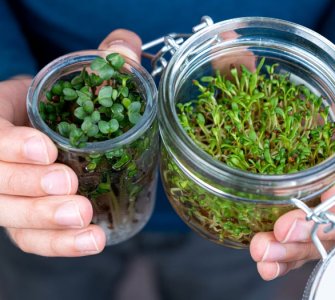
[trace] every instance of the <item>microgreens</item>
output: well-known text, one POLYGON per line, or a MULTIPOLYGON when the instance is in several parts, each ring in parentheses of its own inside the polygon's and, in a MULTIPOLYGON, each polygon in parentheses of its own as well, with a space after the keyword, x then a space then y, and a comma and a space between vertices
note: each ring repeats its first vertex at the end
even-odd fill
POLYGON ((84 147, 87 142, 104 141, 121 135, 138 123, 144 110, 145 103, 136 88, 131 75, 119 72, 125 63, 123 57, 116 53, 107 55, 106 59, 99 57, 92 61, 90 68, 98 73, 92 73, 83 68, 80 73, 67 80, 58 80, 46 94, 47 102, 40 102, 39 110, 42 117, 48 126, 63 136, 69 139, 72 146, 79 147, 84 147))
MULTIPOLYGON (((291 81, 290 74, 278 72, 278 64, 264 65, 264 57, 259 63, 255 71, 250 71, 244 65, 239 68, 232 66, 229 74, 224 75, 217 71, 214 76, 207 76, 193 82, 198 91, 197 99, 177 104, 179 122, 194 143, 214 158, 231 167, 240 169, 246 172, 275 175, 298 172, 315 166, 335 153, 335 125, 329 114, 329 107, 324 105, 326 100, 312 92, 308 87, 291 81)), ((163 176, 169 197, 178 213, 193 227, 212 240, 222 243, 226 241, 235 247, 243 244, 248 245, 255 232, 271 231, 276 221, 281 215, 295 207, 290 205, 264 205, 246 201, 234 201, 228 197, 219 197, 209 192, 188 177, 163 148, 162 157, 163 176)), ((235 190, 232 195, 246 199, 270 199, 261 195, 235 190)), ((220 188, 228 194, 232 194, 232 190, 224 185, 220 188)), ((315 205, 320 199, 316 198, 309 201, 307 205, 315 205)))
POLYGON ((230 166, 254 173, 269 174, 283 174, 297 172, 314 166, 332 155, 335 150, 335 141, 333 137, 335 130, 335 123, 329 121, 329 107, 322 107, 322 97, 314 94, 306 86, 293 83, 289 79, 289 74, 274 73, 278 65, 264 66, 268 74, 259 74, 265 60, 263 58, 255 72, 251 72, 243 65, 239 71, 236 67, 231 67, 231 78, 226 78, 218 72, 212 77, 203 77, 200 82, 194 81, 200 92, 198 100, 178 104, 180 123, 194 142, 213 157, 230 166))

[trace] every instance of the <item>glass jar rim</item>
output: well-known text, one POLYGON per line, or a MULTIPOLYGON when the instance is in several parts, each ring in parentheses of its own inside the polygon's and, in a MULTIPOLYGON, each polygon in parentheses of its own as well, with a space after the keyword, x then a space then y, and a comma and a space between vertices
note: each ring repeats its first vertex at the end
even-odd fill
MULTIPOLYGON (((161 135, 164 145, 166 139, 172 140, 174 144, 179 144, 172 151, 167 147, 168 152, 177 162, 181 156, 189 162, 193 170, 197 170, 205 178, 214 178, 218 181, 227 180, 231 182, 247 181, 254 191, 259 191, 261 187, 268 188, 272 188, 275 181, 275 187, 284 189, 288 187, 297 188, 300 186, 315 182, 316 178, 316 174, 322 174, 322 179, 335 171, 335 155, 333 155, 314 167, 308 169, 293 173, 279 175, 259 174, 249 172, 233 168, 215 159, 197 146, 190 138, 179 123, 175 107, 174 98, 177 89, 176 85, 173 81, 176 72, 195 45, 205 41, 208 37, 212 37, 219 33, 247 28, 248 27, 257 27, 261 29, 288 31, 292 34, 308 39, 331 57, 335 66, 335 46, 328 40, 314 31, 301 25, 291 22, 279 19, 263 17, 242 17, 219 22, 205 28, 194 34, 179 47, 171 59, 164 73, 160 83, 159 120, 161 128, 161 135)), ((333 88, 335 88, 335 68, 330 66, 329 69, 333 75, 330 79, 333 88)), ((203 187, 209 188, 203 181, 203 187)), ((179 167, 183 164, 179 162, 179 167)))
POLYGON ((140 136, 152 125, 157 113, 157 89, 154 81, 151 75, 139 64, 135 61, 127 57, 123 56, 125 60, 125 68, 132 68, 133 74, 143 85, 146 92, 146 105, 144 113, 137 124, 120 136, 114 138, 109 140, 96 142, 88 142, 84 147, 80 148, 75 147, 70 144, 69 139, 62 136, 50 128, 43 120, 39 113, 38 104, 41 89, 47 80, 51 78, 56 72, 60 70, 80 62, 84 63, 92 61, 95 57, 104 57, 112 52, 105 50, 85 50, 68 53, 52 61, 39 71, 32 81, 27 94, 27 108, 29 119, 33 127, 43 132, 47 132, 49 137, 59 146, 70 150, 76 153, 102 153, 112 149, 120 148, 134 141, 140 136))

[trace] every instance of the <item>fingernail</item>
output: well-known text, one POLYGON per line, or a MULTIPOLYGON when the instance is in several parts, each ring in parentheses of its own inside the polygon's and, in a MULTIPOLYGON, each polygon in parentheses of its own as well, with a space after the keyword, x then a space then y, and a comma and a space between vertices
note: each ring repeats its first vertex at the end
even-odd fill
POLYGON ((67 226, 75 227, 79 228, 83 227, 84 223, 80 213, 79 208, 76 202, 74 201, 68 201, 61 205, 56 211, 54 215, 54 218, 57 224, 67 226))
POLYGON ((264 253, 263 258, 262 256, 262 261, 273 262, 284 259, 285 258, 287 253, 286 249, 282 244, 275 242, 269 242, 264 253))
POLYGON ((59 169, 50 172, 44 176, 42 178, 41 183, 42 189, 43 189, 45 193, 55 195, 65 195, 70 194, 71 190, 71 179, 70 175, 66 169, 59 169))
POLYGON ((137 54, 133 49, 131 45, 122 40, 115 40, 107 44, 107 50, 110 51, 118 53, 138 62, 139 60, 139 58, 137 54))
POLYGON ((280 276, 285 274, 287 269, 287 264, 285 263, 280 263, 276 262, 275 265, 276 263, 276 269, 277 267, 276 273, 275 273, 273 278, 272 279, 272 280, 275 279, 280 276))
POLYGON ((299 242, 308 240, 310 237, 310 228, 306 221, 301 219, 296 219, 290 228, 284 239, 281 243, 294 242, 299 242))
POLYGON ((26 140, 23 146, 23 152, 26 158, 27 158, 33 161, 43 163, 50 163, 47 149, 46 145, 44 141, 41 137, 37 136, 33 136, 26 140))
POLYGON ((75 239, 75 247, 78 251, 83 252, 95 252, 99 251, 96 240, 92 231, 87 231, 76 236, 75 239))

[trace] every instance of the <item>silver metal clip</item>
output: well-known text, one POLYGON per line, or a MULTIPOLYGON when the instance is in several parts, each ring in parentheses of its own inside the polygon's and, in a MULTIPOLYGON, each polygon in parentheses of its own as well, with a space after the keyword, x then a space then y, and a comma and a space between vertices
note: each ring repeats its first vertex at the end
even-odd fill
POLYGON ((215 23, 213 21, 209 16, 203 16, 201 19, 201 23, 193 27, 192 32, 194 33, 171 33, 166 36, 161 37, 147 43, 142 46, 142 56, 150 60, 151 61, 152 69, 151 75, 154 77, 161 74, 167 66, 169 60, 168 55, 172 56, 178 49, 183 42, 193 34, 215 23), (159 46, 160 44, 164 44, 158 52, 154 54, 147 52, 150 49, 159 46))
POLYGON ((291 200, 295 205, 306 213, 306 221, 315 221, 312 229, 311 236, 313 242, 317 248, 323 260, 327 258, 328 254, 317 234, 318 229, 321 224, 329 224, 329 226, 324 229, 324 232, 327 233, 334 229, 335 229, 335 215, 328 210, 335 205, 335 195, 334 195, 317 206, 313 209, 309 208, 304 202, 300 200, 295 198, 291 199, 291 200))

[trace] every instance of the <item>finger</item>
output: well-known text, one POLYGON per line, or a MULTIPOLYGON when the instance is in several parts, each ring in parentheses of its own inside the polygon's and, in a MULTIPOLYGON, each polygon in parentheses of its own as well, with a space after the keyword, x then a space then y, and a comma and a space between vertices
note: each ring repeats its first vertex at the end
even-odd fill
POLYGON ((78 186, 78 180, 76 175, 72 169, 62 164, 54 164, 50 166, 45 166, 22 164, 15 164, 0 161, 0 174, 2 174, 0 178, 0 193, 5 195, 28 196, 32 196, 36 197, 48 195, 67 195, 76 193, 78 186))
MULTIPOLYGON (((274 234, 276 238, 279 242, 285 243, 298 242, 305 242, 311 240, 311 234, 314 223, 313 221, 306 221, 306 215, 303 211, 299 210, 294 210, 285 214, 278 219, 275 224, 274 229, 274 234)), ((320 225, 318 231, 318 235, 321 240, 335 240, 335 231, 330 231, 329 233, 325 233, 324 230, 328 225, 320 225)))
POLYGON ((275 237, 273 233, 274 232, 262 232, 255 234, 250 243, 250 252, 251 256, 255 262, 259 262, 262 261, 267 245, 271 242, 276 241, 275 237))
POLYGON ((138 35, 133 32, 123 29, 119 29, 110 33, 102 42, 99 46, 99 50, 107 50, 113 52, 119 53, 129 58, 134 60, 138 63, 140 63, 141 57, 141 48, 142 42, 138 35))
POLYGON ((89 225, 88 227, 82 230, 53 230, 9 229, 8 231, 10 236, 16 245, 22 250, 27 253, 33 253, 38 255, 56 257, 75 257, 96 254, 102 251, 105 246, 106 240, 105 234, 99 226, 93 225, 89 225))
POLYGON ((258 262, 257 265, 257 269, 260 275, 264 280, 269 281, 286 274, 290 271, 294 269, 300 268, 307 261, 299 261, 295 262, 289 263, 267 262, 258 262))
POLYGON ((34 128, 22 127, 16 127, 10 124, 0 120, 0 161, 37 164, 49 164, 55 161, 57 157, 57 148, 49 138, 34 128))
POLYGON ((18 78, 1 82, 0 83, 0 117, 8 121, 13 124, 20 126, 27 123, 26 100, 27 91, 31 81, 31 79, 25 78, 18 78))
POLYGON ((88 199, 79 195, 63 196, 54 196, 35 198, 27 198, 21 197, 0 195, 0 226, 9 228, 42 229, 53 229, 76 228, 84 228, 91 222, 93 213, 92 205, 88 199))
MULTIPOLYGON (((291 262, 303 260, 314 260, 320 258, 320 254, 312 242, 290 243, 281 243, 277 241, 272 233, 259 233, 253 238, 251 247, 250 248, 252 258, 257 262, 291 262)), ((323 244, 326 249, 332 249, 335 243, 334 241, 324 241, 323 244)))

